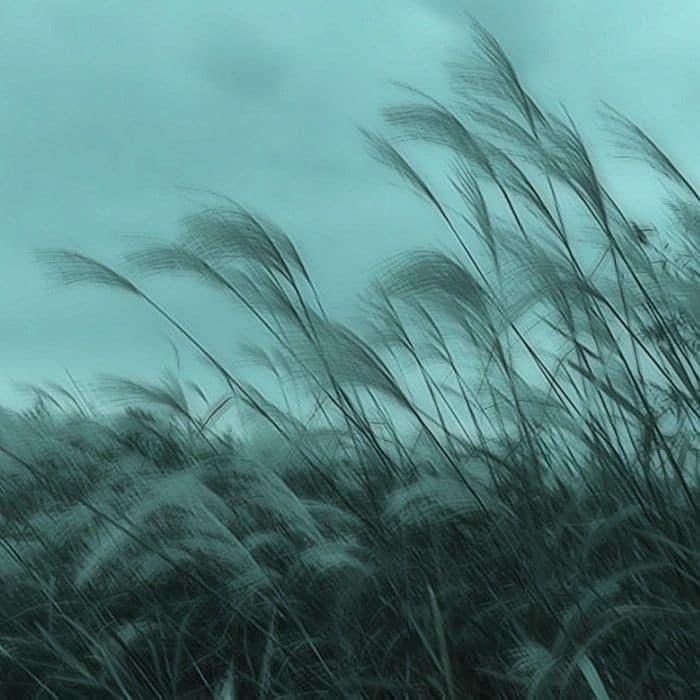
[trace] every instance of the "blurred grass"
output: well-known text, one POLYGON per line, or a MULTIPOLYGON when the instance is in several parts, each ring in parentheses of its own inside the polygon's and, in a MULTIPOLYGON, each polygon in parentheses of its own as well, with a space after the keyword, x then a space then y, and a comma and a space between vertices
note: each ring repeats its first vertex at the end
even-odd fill
POLYGON ((699 697, 700 610, 698 488, 698 245, 700 198, 691 181, 642 130, 610 107, 605 116, 625 153, 640 157, 667 181, 669 235, 630 220, 600 181, 574 121, 544 112, 529 95, 494 37, 473 22, 478 55, 474 64, 450 64, 453 87, 461 101, 455 110, 409 87, 419 101, 385 109, 386 122, 402 132, 392 139, 362 130, 372 156, 391 168, 433 207, 459 251, 417 250, 389 260, 364 296, 367 324, 364 334, 330 320, 294 244, 274 224, 230 201, 187 218, 182 241, 147 247, 126 257, 132 273, 194 274, 255 315, 277 344, 271 352, 250 345, 245 352, 276 374, 286 403, 282 409, 228 369, 133 279, 75 251, 41 251, 38 255, 62 284, 101 284, 124 291, 148 304, 204 358, 225 383, 225 394, 212 402, 198 386, 190 393, 173 371, 154 384, 103 376, 96 393, 126 410, 103 415, 79 388, 36 389, 37 406, 21 415, 5 412, 0 423, 2 552, 0 683, 6 697, 225 698, 309 697, 396 698, 699 697), (414 139, 440 145, 452 155, 450 182, 466 211, 455 216, 397 147, 414 139), (257 418, 257 437, 245 441, 216 430, 217 419, 235 404, 257 418), (430 411, 419 406, 392 367, 413 366, 431 401, 430 411), (287 393, 313 396, 313 416, 294 416, 287 393), (587 249, 601 251, 594 265, 574 245, 584 216, 587 249), (534 345, 533 321, 549 328, 559 344, 534 345), (467 384, 459 365, 466 358, 479 369, 480 386, 467 384), (537 384, 515 368, 524 356, 538 372, 537 384), (397 428, 399 416, 415 429, 408 437, 397 428))

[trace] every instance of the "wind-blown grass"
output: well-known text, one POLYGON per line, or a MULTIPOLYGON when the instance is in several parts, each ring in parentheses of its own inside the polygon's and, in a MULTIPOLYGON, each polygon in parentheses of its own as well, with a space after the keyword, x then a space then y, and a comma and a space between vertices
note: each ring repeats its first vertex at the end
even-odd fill
POLYGON ((698 246, 700 199, 691 181, 639 127, 609 107, 607 117, 626 152, 644 158, 671 186, 666 244, 629 218, 601 182, 574 121, 548 113, 531 98, 496 40, 475 22, 476 64, 450 63, 456 108, 407 87, 420 101, 386 109, 387 123, 402 132, 395 139, 361 130, 372 156, 398 174, 435 209, 454 249, 409 251, 387 262, 363 297, 368 327, 356 331, 329 318, 298 251, 282 230, 231 200, 187 218, 181 242, 152 245, 127 256, 128 275, 74 251, 43 251, 38 255, 62 284, 90 283, 121 289, 151 306, 224 380, 226 392, 213 401, 195 384, 190 395, 172 371, 156 384, 105 376, 96 388, 127 409, 119 418, 99 415, 78 390, 34 388, 38 405, 24 416, 6 415, 0 427, 3 583, 0 682, 8 697, 222 698, 313 697, 573 697, 696 697, 700 692, 700 621, 698 451, 698 246), (130 273, 193 274, 254 315, 276 343, 272 351, 248 345, 246 354, 274 372, 284 393, 284 409, 237 376, 135 281, 130 273), (398 147, 416 139, 448 149, 453 175, 447 179, 467 213, 445 204, 398 147), (259 419, 260 431, 253 442, 218 433, 215 422, 236 402, 259 419), (426 409, 398 373, 412 365, 429 398, 426 409), (288 389, 313 397, 312 415, 293 415, 288 389), (552 331, 545 347, 536 343, 537 324, 552 331), (465 380, 464 358, 478 371, 479 383, 465 380), (525 359, 536 375, 526 377, 517 367, 525 359), (594 262, 579 250, 582 231, 594 262))

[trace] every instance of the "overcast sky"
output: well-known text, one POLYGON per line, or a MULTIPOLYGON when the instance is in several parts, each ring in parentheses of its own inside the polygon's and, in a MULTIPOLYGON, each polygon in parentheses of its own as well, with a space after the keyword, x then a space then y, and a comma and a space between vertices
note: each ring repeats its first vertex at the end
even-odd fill
MULTIPOLYGON (((309 267, 328 309, 345 318, 377 262, 410 246, 448 240, 448 234, 428 205, 368 156, 356 123, 388 134, 378 110, 407 98, 387 81, 398 80, 450 101, 444 62, 472 44, 462 12, 469 11, 501 42, 530 92, 548 109, 565 103, 587 136, 597 143, 604 136, 594 113, 601 100, 608 101, 642 125, 694 176, 700 150, 697 122, 700 111, 700 4, 695 0, 370 0, 214 0, 150 2, 139 0, 3 0, 0 4, 0 236, 0 403, 13 407, 30 403, 13 385, 13 381, 67 383, 66 369, 83 382, 102 372, 153 380, 175 363, 167 339, 170 329, 137 299, 107 289, 52 287, 31 253, 41 247, 70 247, 118 266, 121 254, 135 247, 128 235, 145 234, 174 239, 180 230, 178 219, 212 201, 182 188, 201 188, 223 193, 273 220, 292 237, 309 267)), ((236 369, 235 345, 255 327, 230 310, 223 297, 186 281, 151 278, 143 285, 236 369)), ((189 353, 183 368, 187 377, 224 390, 189 353)), ((640 180, 628 179, 614 190, 638 197, 641 210, 650 204, 640 180)), ((434 165, 422 158, 433 181, 447 178, 443 158, 436 150, 434 165)))

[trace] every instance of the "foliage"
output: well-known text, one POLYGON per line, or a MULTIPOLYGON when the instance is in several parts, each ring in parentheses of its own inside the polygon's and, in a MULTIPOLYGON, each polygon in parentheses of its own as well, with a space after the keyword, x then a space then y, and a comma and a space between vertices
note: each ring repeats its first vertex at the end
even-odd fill
POLYGON ((280 229, 231 201, 188 218, 181 243, 152 246, 127 257, 133 271, 195 275, 253 313, 277 344, 272 352, 250 347, 247 352, 274 371, 282 387, 311 392, 316 404, 312 417, 294 416, 239 379, 136 282, 77 252, 41 252, 62 282, 115 286, 147 303, 203 356, 226 383, 226 393, 211 403, 200 387, 192 387, 206 407, 199 416, 178 377, 168 372, 159 385, 109 377, 99 387, 128 410, 108 419, 86 409, 59 422, 54 409, 85 404, 68 390, 40 393, 34 414, 4 417, 0 430, 3 582, 0 681, 7 697, 223 698, 246 697, 544 697, 698 697, 700 616, 698 484, 698 285, 697 262, 700 198, 690 180, 640 128, 610 108, 606 115, 625 150, 643 158, 677 191, 670 201, 669 241, 674 233, 677 253, 665 255, 645 228, 630 220, 599 180, 577 126, 538 107, 494 38, 474 22, 478 62, 451 66, 454 89, 463 102, 453 109, 409 87, 422 101, 386 109, 387 122, 403 131, 395 140, 363 131, 370 151, 432 205, 457 247, 454 251, 420 250, 390 260, 365 296, 371 326, 362 334, 329 319, 295 246, 280 229), (416 139, 446 147, 452 158, 451 185, 468 212, 457 217, 396 146, 416 139), (260 418, 261 431, 252 442, 217 433, 216 420, 236 402, 260 418), (402 359, 416 367, 433 405, 425 411, 398 378, 402 359), (527 322, 534 318, 564 343, 555 354, 535 345, 527 322), (465 382, 458 363, 466 356, 480 369, 480 387, 465 382), (573 236, 580 230, 600 257, 590 269, 573 236), (536 366, 539 381, 526 381, 516 366, 523 356, 536 366), (396 426, 400 414, 416 429, 410 440, 396 426))

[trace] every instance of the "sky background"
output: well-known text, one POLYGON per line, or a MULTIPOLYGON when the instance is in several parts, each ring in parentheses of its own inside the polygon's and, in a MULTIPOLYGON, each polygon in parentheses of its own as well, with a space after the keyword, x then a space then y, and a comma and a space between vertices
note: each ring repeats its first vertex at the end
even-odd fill
MULTIPOLYGON (((392 173, 369 158, 356 124, 387 134, 397 133, 384 126, 379 109, 411 99, 387 82, 402 81, 450 102, 445 62, 474 45, 462 13, 468 10, 501 42, 526 87, 542 106, 555 110, 563 102, 574 116, 618 194, 640 218, 655 215, 659 192, 646 171, 621 170, 612 160, 595 109, 605 99, 644 127, 693 178, 700 149, 697 118, 700 113, 700 4, 695 0, 478 0, 352 0, 181 1, 4 0, 0 5, 0 237, 0 404, 14 408, 32 403, 12 383, 56 381, 68 387, 66 368, 82 383, 104 373, 155 381, 165 367, 174 368, 170 328, 136 298, 105 288, 53 288, 31 253, 38 248, 71 247, 119 268, 120 255, 139 246, 130 236, 150 235, 173 240, 181 230, 178 219, 213 201, 184 187, 212 190, 231 197, 277 223, 297 245, 328 309, 340 320, 351 320, 357 295, 371 278, 373 267, 389 255, 416 245, 446 244, 450 235, 432 210, 392 173)), ((222 296, 184 278, 153 278, 142 284, 232 368, 264 389, 263 374, 236 359, 238 342, 266 337, 222 296)), ((447 191, 444 152, 422 150, 414 160, 439 191, 447 191)), ((177 339, 183 354, 183 375, 208 387, 214 398, 225 389, 177 339)))

